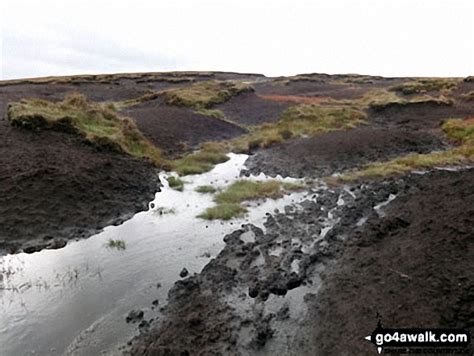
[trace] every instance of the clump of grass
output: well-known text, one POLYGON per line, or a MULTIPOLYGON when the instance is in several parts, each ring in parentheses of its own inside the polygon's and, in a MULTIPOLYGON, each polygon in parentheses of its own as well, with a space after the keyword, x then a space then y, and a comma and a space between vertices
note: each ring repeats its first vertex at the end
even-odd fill
POLYGON ((357 105, 364 108, 373 108, 383 107, 387 105, 398 104, 403 104, 407 101, 401 98, 393 92, 391 92, 384 90, 371 90, 366 93, 360 98, 354 100, 357 105))
POLYGON ((228 150, 224 143, 208 142, 201 145, 201 149, 173 162, 173 168, 179 175, 183 176, 193 174, 200 174, 211 170, 216 164, 225 162, 229 159, 226 154, 228 150))
POLYGON ((126 244, 124 240, 118 240, 120 239, 113 240, 115 239, 109 239, 106 244, 106 247, 111 249, 124 250, 126 249, 126 244))
POLYGON ((222 203, 224 204, 219 204, 213 207, 207 208, 208 209, 197 217, 208 220, 229 220, 235 217, 240 216, 246 212, 246 209, 239 204, 231 203, 222 203))
POLYGON ((145 138, 130 118, 121 117, 110 107, 88 102, 84 96, 79 94, 68 95, 63 101, 56 103, 38 99, 29 99, 9 104, 7 116, 12 125, 33 130, 40 129, 49 129, 63 131, 81 136, 90 143, 128 154, 137 158, 149 159, 158 166, 164 167, 168 164, 163 157, 161 151, 145 138))
POLYGON ((203 186, 199 186, 196 188, 196 192, 203 193, 215 193, 216 191, 216 190, 213 186, 209 185, 201 185, 203 186))
POLYGON ((474 91, 470 91, 470 92, 463 94, 462 93, 462 98, 468 101, 474 101, 474 91))
POLYGON ((206 116, 219 120, 238 126, 245 129, 244 127, 239 124, 228 118, 222 110, 218 109, 212 109, 200 108, 194 111, 197 112, 197 113, 206 116))
POLYGON ((474 82, 474 76, 468 76, 462 80, 465 82, 474 82))
POLYGON ((447 137, 460 145, 445 151, 423 154, 411 154, 388 161, 382 162, 371 163, 356 171, 347 173, 335 179, 341 181, 353 181, 362 178, 382 177, 396 174, 400 174, 417 169, 430 168, 436 166, 443 166, 463 163, 464 162, 469 162, 474 160, 474 118, 467 119, 451 119, 444 122, 442 128, 447 137))
POLYGON ((159 207, 152 211, 156 214, 159 215, 175 214, 175 209, 171 208, 161 207, 159 207))
POLYGON ((365 122, 365 114, 356 110, 344 108, 329 108, 316 105, 300 105, 291 107, 284 112, 280 121, 280 129, 290 130, 294 135, 305 134, 311 135, 316 132, 346 129, 354 128, 357 125, 365 122))
POLYGON ((125 100, 124 101, 114 102, 113 104, 117 110, 122 110, 122 109, 137 105, 150 101, 157 99, 163 93, 157 92, 151 92, 146 94, 145 94, 137 98, 125 100))
POLYGON ((420 79, 418 80, 404 83, 390 87, 389 90, 399 92, 405 95, 424 93, 433 91, 450 90, 454 89, 457 85, 457 82, 452 80, 438 79, 420 79))
POLYGON ((226 119, 225 115, 222 110, 216 109, 209 109, 201 108, 196 111, 199 113, 199 114, 222 120, 226 119))
POLYGON ((297 191, 305 188, 305 184, 301 183, 295 183, 285 182, 283 183, 282 184, 282 188, 287 191, 297 191))
POLYGON ((273 180, 267 181, 258 181, 238 180, 231 185, 224 191, 220 193, 215 197, 215 201, 220 204, 227 203, 239 203, 248 200, 253 200, 263 198, 276 198, 281 196, 281 183, 273 180))
POLYGON ((175 190, 179 191, 183 191, 184 187, 184 181, 183 181, 180 179, 173 176, 171 176, 167 178, 167 179, 169 187, 175 190))
POLYGON ((427 95, 421 95, 413 98, 409 100, 403 100, 405 99, 383 102, 384 101, 378 102, 374 102, 369 105, 370 108, 376 111, 382 110, 388 107, 397 106, 404 106, 420 104, 430 104, 443 105, 450 106, 454 104, 454 100, 450 98, 444 96, 434 97, 427 95))
POLYGON ((164 94, 165 100, 167 104, 180 106, 191 107, 197 109, 208 109, 217 104, 222 103, 239 94, 244 92, 253 91, 251 87, 245 84, 226 81, 207 81, 199 82, 187 87, 172 89, 165 91, 164 94))
POLYGON ((223 191, 217 194, 214 199, 216 205, 207 209, 204 213, 197 216, 204 219, 212 220, 217 219, 228 220, 234 217, 241 215, 247 211, 241 204, 246 201, 268 198, 274 199, 281 197, 286 192, 302 189, 304 186, 298 183, 291 183, 287 182, 283 183, 275 180, 261 181, 238 180, 232 184, 223 191))
POLYGON ((366 166, 360 170, 355 172, 346 174, 339 177, 339 180, 344 181, 351 181, 363 178, 382 177, 390 175, 400 174, 417 169, 456 164, 464 161, 470 157, 472 159, 473 152, 468 152, 464 149, 457 149, 440 152, 435 152, 427 154, 410 154, 390 161, 373 163, 366 166))
POLYGON ((357 125, 365 123, 365 114, 358 110, 342 107, 325 107, 314 105, 303 104, 288 108, 282 115, 281 119, 276 123, 267 123, 251 128, 249 134, 244 135, 234 139, 231 143, 232 150, 238 152, 247 152, 255 148, 265 148, 288 139, 292 137, 306 135, 315 135, 319 133, 328 131, 350 129, 356 127, 357 125))
POLYGON ((118 110, 116 106, 115 103, 111 102, 107 102, 102 104, 105 108, 113 112, 119 111, 118 110))
POLYGON ((376 111, 380 111, 386 108, 396 106, 402 107, 414 104, 426 103, 430 103, 438 105, 445 105, 449 106, 454 104, 454 100, 442 95, 438 97, 434 97, 429 95, 420 95, 408 98, 401 97, 394 92, 383 89, 374 89, 367 92, 362 96, 358 98, 349 100, 339 100, 329 99, 324 102, 324 105, 331 107, 345 107, 357 110, 372 109, 376 111))
POLYGON ((469 144, 474 146, 474 118, 470 118, 466 119, 449 119, 444 122, 441 128, 448 138, 457 143, 463 145, 469 144))

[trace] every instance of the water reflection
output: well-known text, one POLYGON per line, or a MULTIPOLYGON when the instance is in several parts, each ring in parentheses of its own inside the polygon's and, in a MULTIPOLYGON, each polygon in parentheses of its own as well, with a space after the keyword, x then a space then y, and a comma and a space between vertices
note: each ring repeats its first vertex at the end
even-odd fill
MULTIPOLYGON (((230 154, 230 160, 217 166, 210 172, 185 178, 186 183, 182 192, 171 189, 166 185, 166 179, 162 179, 164 185, 148 211, 138 213, 131 219, 119 226, 108 226, 102 232, 88 239, 70 242, 65 248, 58 250, 44 250, 38 253, 0 256, 0 335, 1 355, 23 355, 33 351, 37 355, 58 355, 71 352, 77 355, 89 355, 112 350, 129 339, 137 332, 135 326, 125 323, 125 317, 131 309, 140 308, 144 310, 146 318, 159 317, 159 308, 152 308, 152 301, 159 299, 161 305, 165 304, 168 290, 179 277, 180 270, 185 266, 191 274, 200 271, 205 264, 222 249, 224 236, 244 223, 253 223, 261 227, 266 214, 291 202, 304 199, 306 193, 294 193, 276 201, 269 200, 251 205, 245 217, 232 222, 205 221, 195 217, 213 204, 212 195, 195 192, 196 187, 206 185, 220 187, 230 184, 238 178, 247 156, 230 154), (105 248, 109 240, 122 241, 127 248, 121 250, 105 248)), ((262 180, 266 176, 248 178, 262 180)), ((166 178, 168 174, 163 173, 160 178, 166 178)))

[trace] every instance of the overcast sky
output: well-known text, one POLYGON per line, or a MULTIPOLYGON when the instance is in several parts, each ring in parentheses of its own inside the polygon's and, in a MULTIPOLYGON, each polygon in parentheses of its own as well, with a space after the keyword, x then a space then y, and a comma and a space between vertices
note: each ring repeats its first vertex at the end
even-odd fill
POLYGON ((0 33, 2 79, 53 75, 145 71, 194 70, 215 70, 262 73, 273 76, 310 72, 337 73, 354 73, 393 76, 464 76, 474 74, 474 0, 468 0, 282 0, 148 0, 1 0, 0 33))

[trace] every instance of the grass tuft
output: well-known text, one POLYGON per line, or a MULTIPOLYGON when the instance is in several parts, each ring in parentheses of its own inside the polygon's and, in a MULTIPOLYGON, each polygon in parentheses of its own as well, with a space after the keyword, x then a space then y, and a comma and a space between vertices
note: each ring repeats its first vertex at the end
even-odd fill
POLYGON ((167 179, 169 187, 175 190, 179 191, 183 191, 184 187, 184 181, 183 181, 180 179, 173 176, 171 176, 167 178, 167 179))
POLYGON ((120 110, 147 102, 157 99, 160 95, 163 95, 159 92, 152 92, 145 94, 137 98, 125 100, 123 101, 114 102, 113 104, 117 110, 120 110))
POLYGON ((282 115, 281 119, 276 123, 267 123, 250 128, 250 132, 231 141, 231 149, 236 152, 248 152, 256 148, 265 148, 293 137, 308 135, 312 136, 322 132, 355 128, 357 125, 365 123, 365 114, 358 110, 344 107, 340 108, 326 107, 315 105, 302 104, 288 108, 282 115))
POLYGON ((263 198, 276 198, 281 196, 281 182, 271 180, 269 181, 256 181, 238 180, 231 185, 224 191, 218 194, 215 199, 216 202, 221 204, 226 203, 239 203, 248 200, 253 200, 263 198))
POLYGON ((442 126, 443 131, 449 139, 459 144, 470 145, 474 146, 474 117, 470 118, 464 119, 449 119, 444 122, 442 126))
POLYGON ((153 213, 154 213, 161 216, 161 215, 174 214, 176 213, 175 209, 173 208, 159 207, 155 209, 154 208, 153 213))
POLYGON ((229 220, 235 217, 240 216, 246 212, 246 209, 239 204, 231 203, 222 203, 224 204, 219 204, 213 207, 207 208, 205 212, 197 216, 200 218, 208 220, 229 220))
POLYGON ((164 91, 165 102, 170 105, 189 107, 197 109, 208 109, 215 105, 228 101, 232 97, 244 92, 254 91, 251 87, 245 84, 225 81, 219 81, 214 80, 210 81, 199 82, 187 87, 172 89, 164 91))
POLYGON ((183 176, 193 174, 199 174, 210 171, 216 164, 225 162, 229 159, 226 154, 227 148, 225 144, 213 142, 208 142, 201 145, 201 149, 173 162, 173 168, 179 175, 183 176))
POLYGON ((383 89, 374 89, 367 92, 361 97, 350 100, 339 100, 329 99, 323 103, 330 107, 345 107, 357 110, 371 109, 376 111, 380 111, 390 107, 398 106, 401 107, 415 104, 426 103, 430 103, 438 105, 445 105, 449 106, 454 104, 454 100, 442 95, 438 97, 434 97, 429 95, 420 95, 409 98, 409 99, 401 97, 394 92, 383 89))
POLYGON ((418 94, 423 93, 434 91, 442 91, 440 90, 448 91, 453 89, 457 86, 457 82, 452 80, 438 79, 421 79, 401 84, 393 86, 388 90, 399 92, 404 95, 418 94))
POLYGON ((470 92, 461 95, 462 98, 467 101, 474 101, 474 91, 468 91, 470 92))
POLYGON ((268 198, 274 199, 283 196, 284 193, 305 188, 303 184, 286 182, 282 183, 276 180, 260 181, 238 180, 226 188, 226 190, 217 194, 214 199, 216 206, 208 208, 205 212, 199 215, 200 218, 211 220, 217 219, 228 220, 234 217, 242 215, 247 210, 240 204, 246 201, 268 198))
POLYGON ((296 191, 301 190, 305 188, 305 184, 301 183, 295 183, 286 182, 282 183, 282 188, 287 191, 296 191))
POLYGON ((197 110, 197 114, 198 113, 202 115, 207 116, 218 119, 223 120, 227 120, 223 111, 218 109, 209 109, 201 108, 197 110))
POLYGON ((373 163, 365 166, 361 170, 343 175, 339 179, 343 181, 353 181, 361 178, 384 177, 390 175, 402 174, 417 169, 428 168, 436 166, 441 166, 457 164, 465 161, 468 157, 473 158, 473 150, 469 152, 463 149, 457 148, 456 149, 440 152, 435 152, 427 154, 410 154, 390 161, 373 163))
POLYGON ((196 192, 203 193, 215 193, 216 191, 216 190, 213 186, 209 185, 201 185, 203 186, 199 186, 196 188, 196 192))
POLYGON ((423 96, 418 96, 411 99, 412 100, 397 99, 393 101, 388 101, 384 102, 382 101, 378 102, 374 102, 369 105, 370 108, 376 111, 380 111, 386 108, 396 106, 400 107, 419 104, 430 104, 450 106, 454 105, 454 100, 450 98, 443 96, 438 97, 434 97, 427 95, 421 95, 423 96))
POLYGON ((88 102, 84 96, 79 94, 68 95, 62 102, 55 103, 38 99, 29 99, 9 104, 7 116, 12 125, 33 130, 44 129, 50 129, 79 135, 92 144, 128 154, 135 157, 148 159, 160 167, 164 167, 168 164, 163 157, 161 151, 145 138, 130 118, 121 117, 109 106, 103 106, 96 103, 88 102))
POLYGON ((107 248, 121 250, 125 250, 126 248, 126 244, 124 240, 119 240, 109 239, 106 244, 105 244, 107 248))

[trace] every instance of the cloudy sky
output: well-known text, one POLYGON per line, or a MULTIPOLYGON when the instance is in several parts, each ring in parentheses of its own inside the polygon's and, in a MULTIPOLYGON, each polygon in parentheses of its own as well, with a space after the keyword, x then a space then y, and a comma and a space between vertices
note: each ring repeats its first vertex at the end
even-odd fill
POLYGON ((143 71, 190 70, 217 70, 262 73, 268 75, 288 75, 307 72, 375 74, 389 76, 464 76, 474 74, 474 0, 227 0, 18 0, 1 0, 0 20, 1 74, 2 79, 55 75, 143 71))

